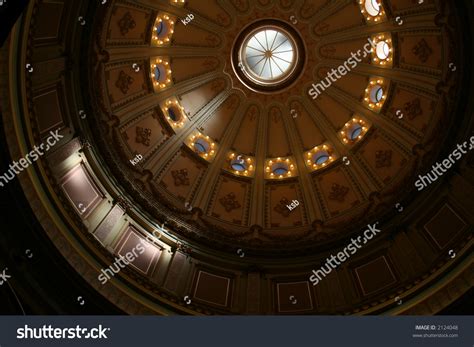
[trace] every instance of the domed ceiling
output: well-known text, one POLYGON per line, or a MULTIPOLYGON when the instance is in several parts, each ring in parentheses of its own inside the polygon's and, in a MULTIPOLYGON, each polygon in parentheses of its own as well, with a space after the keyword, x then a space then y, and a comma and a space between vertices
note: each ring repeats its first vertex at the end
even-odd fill
POLYGON ((125 312, 136 314, 432 314, 440 311, 472 287, 473 164, 472 153, 442 178, 419 192, 413 183, 472 135, 470 49, 463 47, 463 40, 471 40, 471 25, 452 1, 372 0, 169 0, 108 0, 104 2, 46 0, 32 2, 1 54, 6 98, 1 104, 10 152, 16 159, 48 137, 56 129, 65 137, 26 174, 18 178, 45 232, 65 258, 98 293, 125 312), (377 226, 382 232, 316 286, 310 276, 369 226, 377 226), (145 252, 105 283, 98 280, 118 257, 134 251, 140 242, 145 252))
POLYGON ((443 112, 449 107, 448 100, 436 94, 437 88, 451 74, 447 66, 456 59, 447 33, 435 28, 438 18, 431 5, 396 4, 395 8, 369 3, 317 1, 263 1, 195 2, 191 1, 173 6, 140 4, 111 7, 97 34, 89 73, 93 100, 101 111, 94 127, 99 150, 105 152, 115 175, 127 183, 139 203, 161 222, 170 219, 177 233, 227 248, 247 247, 260 251, 271 249, 301 250, 301 245, 309 246, 343 236, 386 212, 398 202, 409 179, 413 177, 420 162, 419 146, 430 145, 442 125, 443 112), (318 98, 311 90, 332 71, 336 71, 330 86, 318 98), (403 25, 388 20, 387 11, 404 11, 414 17, 403 25), (350 57, 353 70, 338 79, 337 70, 350 57), (370 37, 375 46, 364 52, 370 37))

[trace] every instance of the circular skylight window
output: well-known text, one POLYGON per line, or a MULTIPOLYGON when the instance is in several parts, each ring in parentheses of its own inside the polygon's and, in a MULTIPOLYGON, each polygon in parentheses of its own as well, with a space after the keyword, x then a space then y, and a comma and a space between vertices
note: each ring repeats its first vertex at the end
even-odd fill
POLYGON ((383 98, 383 93, 384 95, 383 89, 380 85, 376 85, 372 87, 370 91, 370 100, 375 103, 376 103, 380 102, 383 98))
POLYGON ((205 140, 201 138, 198 138, 194 143, 194 147, 197 152, 201 154, 203 154, 208 153, 208 152, 210 148, 210 144, 205 140))
POLYGON ((380 6, 378 2, 378 0, 365 0, 365 9, 370 16, 376 16, 379 14, 380 10, 380 6))
POLYGON ((167 27, 164 22, 161 21, 155 28, 155 32, 158 38, 164 38, 162 37, 166 36, 168 29, 167 31, 167 27))
POLYGON ((156 82, 160 82, 164 81, 165 75, 165 70, 164 66, 160 65, 156 65, 153 70, 153 76, 156 82))
POLYGON ((179 110, 176 106, 171 106, 167 108, 168 115, 170 119, 174 122, 179 122, 182 118, 181 112, 179 110))
POLYGON ((382 60, 383 60, 387 59, 390 53, 390 48, 388 44, 384 41, 381 41, 376 44, 376 53, 378 58, 382 60))
POLYGON ((231 161, 231 166, 234 170, 240 172, 244 172, 246 169, 247 171, 247 166, 246 162, 242 159, 235 159, 231 161))
POLYGON ((280 176, 285 175, 289 172, 289 168, 287 164, 282 162, 279 162, 272 165, 271 170, 274 175, 280 176))
POLYGON ((241 68, 246 76, 256 83, 263 85, 268 85, 277 84, 284 80, 294 71, 297 61, 298 55, 295 42, 292 36, 281 28, 273 26, 265 26, 252 31, 243 42, 241 47, 240 54, 241 68))
POLYGON ((349 127, 349 128, 347 131, 347 136, 350 140, 355 141, 361 134, 363 130, 361 125, 357 123, 356 123, 349 127))
POLYGON ((321 165, 328 161, 329 159, 329 153, 326 151, 322 150, 317 152, 313 155, 313 163, 317 165, 321 165))

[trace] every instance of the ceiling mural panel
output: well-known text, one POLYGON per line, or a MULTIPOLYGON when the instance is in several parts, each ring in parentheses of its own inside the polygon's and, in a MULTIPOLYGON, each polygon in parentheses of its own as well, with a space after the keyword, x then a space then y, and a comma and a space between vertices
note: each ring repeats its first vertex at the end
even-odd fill
POLYGON ((172 71, 176 71, 173 74, 173 79, 175 83, 181 82, 214 70, 219 66, 219 60, 214 57, 184 57, 182 58, 174 58, 171 63, 171 67, 172 71))
POLYGON ((208 211, 208 215, 212 217, 226 222, 244 226, 248 225, 248 212, 251 203, 249 198, 251 186, 249 183, 240 181, 236 179, 232 179, 228 177, 222 177, 216 185, 215 189, 212 193, 211 200, 208 211))
POLYGON ((189 27, 182 25, 177 25, 172 36, 172 45, 175 45, 185 47, 203 47, 210 48, 217 47, 223 42, 217 33, 202 28, 192 24, 192 22, 187 26, 191 26, 194 30, 188 31, 189 27))
POLYGON ((152 20, 152 15, 153 11, 150 9, 139 8, 128 3, 117 3, 113 8, 111 14, 106 36, 108 45, 127 45, 131 43, 138 44, 145 44, 147 39, 149 36, 149 26, 152 20))
POLYGON ((325 142, 325 138, 320 129, 316 120, 317 118, 308 111, 305 106, 298 102, 293 102, 291 105, 291 110, 296 110, 292 115, 293 120, 296 126, 299 133, 301 142, 304 150, 308 150, 312 148, 325 142))
POLYGON ((177 198, 184 208, 184 202, 189 202, 195 185, 199 180, 205 171, 206 167, 195 158, 185 151, 182 151, 173 162, 169 164, 167 169, 159 183, 159 187, 165 189, 171 196, 177 198))
POLYGON ((394 90, 391 107, 391 113, 400 119, 404 119, 405 121, 412 130, 417 132, 418 136, 423 137, 430 132, 436 122, 435 116, 439 116, 434 112, 438 101, 429 96, 415 93, 403 87, 399 87, 394 90))
POLYGON ((146 76, 144 72, 137 73, 131 65, 122 65, 114 64, 105 73, 105 77, 107 81, 107 85, 108 95, 110 103, 114 109, 121 107, 144 95, 148 94, 149 90, 146 76))
POLYGON ((205 18, 211 22, 213 26, 215 25, 223 27, 228 27, 231 23, 231 17, 227 11, 221 6, 220 1, 216 0, 209 0, 205 2, 198 0, 189 0, 186 5, 193 13, 196 13, 205 18))
MULTIPOLYGON (((363 23, 363 16, 360 15, 359 6, 354 2, 347 2, 335 11, 334 10, 329 13, 327 13, 319 20, 317 22, 313 29, 314 33, 319 36, 326 36, 352 28, 362 27, 363 23)), ((301 16, 308 16, 302 13, 301 16)), ((326 3, 330 3, 330 1, 326 1, 326 3)), ((302 11, 305 9, 303 6, 302 11)), ((345 2, 341 2, 342 5, 345 2)))
POLYGON ((221 142, 222 138, 232 119, 236 116, 236 112, 238 109, 240 103, 240 99, 235 94, 228 97, 214 112, 202 126, 200 129, 202 132, 211 137, 214 141, 221 142))
POLYGON ((325 0, 305 0, 303 4, 300 9, 300 16, 305 19, 307 19, 313 16, 320 10, 330 2, 331 1, 325 0))
POLYGON ((180 104, 185 110, 187 115, 191 118, 195 116, 202 108, 208 104, 209 100, 214 100, 220 93, 224 91, 226 84, 224 79, 216 79, 201 85, 192 90, 187 92, 188 93, 179 94, 180 104))
POLYGON ((428 33, 424 35, 406 33, 408 34, 400 34, 399 41, 400 57, 400 63, 409 65, 420 68, 425 71, 430 71, 434 74, 438 75, 441 74, 444 55, 441 53, 442 47, 442 37, 439 35, 428 33))
POLYGON ((287 128, 285 123, 283 120, 283 116, 279 108, 274 107, 269 110, 268 115, 268 132, 266 137, 267 139, 267 157, 275 157, 282 156, 280 157, 288 156, 291 152, 287 134, 287 128))
POLYGON ((330 218, 338 215, 353 207, 357 207, 365 200, 358 191, 357 187, 354 186, 345 170, 341 168, 337 168, 320 175, 317 179, 317 184, 324 198, 326 208, 329 214, 328 217, 330 218))
POLYGON ((389 263, 386 256, 380 256, 378 257, 367 261, 366 263, 355 268, 354 272, 363 295, 366 296, 374 292, 382 290, 386 287, 392 285, 397 281, 396 276, 389 263), (377 273, 377 276, 373 276, 372 273, 377 273))
POLYGON ((126 142, 131 153, 140 153, 145 157, 147 157, 150 151, 154 150, 168 138, 169 138, 168 134, 160 123, 160 122, 157 118, 157 110, 152 110, 143 114, 136 120, 125 125, 121 129, 123 138, 126 142))
POLYGON ((367 77, 361 74, 353 72, 346 75, 344 79, 340 79, 334 83, 335 88, 337 88, 349 96, 357 100, 359 100, 364 96, 364 92, 368 82, 367 77))
POLYGON ((348 120, 352 118, 353 111, 333 98, 333 97, 328 95, 324 95, 317 98, 314 103, 320 111, 324 118, 329 122, 332 127, 331 131, 337 130, 343 127, 348 120))
POLYGON ((64 98, 62 89, 63 87, 62 83, 59 83, 45 88, 38 91, 34 97, 34 105, 38 120, 38 128, 42 136, 44 136, 53 129, 64 128, 67 123, 65 99, 64 98))
POLYGON ((36 27, 34 38, 38 43, 42 42, 44 43, 57 41, 61 36, 61 19, 67 5, 63 3, 53 2, 45 2, 44 5, 40 9, 37 16, 36 27))
POLYGON ((249 106, 243 119, 235 139, 232 147, 234 151, 243 154, 251 155, 255 155, 256 151, 258 125, 260 120, 260 112, 257 106, 253 105, 249 106))
MULTIPOLYGON (((307 224, 304 202, 301 197, 301 189, 297 183, 287 183, 285 184, 268 184, 266 188, 267 220, 266 228, 278 228, 299 227, 307 224)), ((285 232, 279 234, 287 237, 291 237, 292 233, 285 232)))
POLYGON ((398 180, 403 176, 403 172, 407 166, 408 159, 407 159, 405 154, 398 149, 397 146, 390 141, 380 132, 375 131, 370 135, 368 137, 358 152, 365 162, 384 184, 388 184, 394 180, 398 180))

